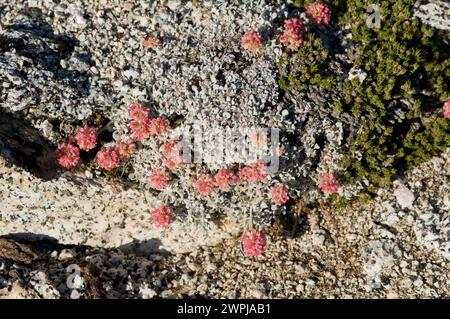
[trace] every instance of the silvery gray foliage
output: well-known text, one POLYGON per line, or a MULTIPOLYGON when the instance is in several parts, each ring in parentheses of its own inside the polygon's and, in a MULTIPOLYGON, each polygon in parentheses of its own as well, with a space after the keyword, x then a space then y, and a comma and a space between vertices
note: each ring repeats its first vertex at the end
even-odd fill
MULTIPOLYGON (((192 180, 201 173, 215 173, 222 165, 216 161, 188 165, 173 172, 175 177, 165 190, 158 192, 160 202, 149 203, 152 207, 164 203, 175 207, 178 216, 194 220, 206 220, 221 216, 240 216, 244 223, 250 222, 251 216, 257 222, 267 222, 274 214, 283 212, 285 208, 273 206, 269 187, 279 182, 286 184, 292 195, 304 195, 311 200, 315 199, 317 175, 323 171, 339 172, 337 151, 342 139, 342 125, 326 115, 332 112, 327 98, 310 99, 304 96, 284 97, 277 84, 278 60, 283 50, 276 37, 282 32, 282 21, 297 12, 289 12, 284 1, 255 0, 249 1, 141 1, 137 7, 118 1, 75 1, 71 3, 35 2, 41 9, 35 10, 20 1, 14 5, 24 6, 25 14, 17 17, 5 16, 1 34, 12 46, 0 60, 0 76, 5 84, 0 90, 2 106, 14 111, 23 108, 17 99, 34 106, 34 112, 45 112, 49 115, 69 121, 75 119, 88 119, 91 115, 99 113, 113 121, 113 143, 126 140, 130 137, 128 105, 139 100, 152 108, 152 116, 168 117, 175 129, 169 134, 144 140, 135 155, 126 163, 130 178, 144 188, 151 188, 147 178, 150 170, 165 165, 160 146, 168 139, 180 136, 180 132, 194 129, 204 132, 231 127, 248 128, 275 128, 280 130, 279 144, 282 149, 279 170, 263 182, 234 187, 228 192, 217 192, 206 198, 200 198, 193 193, 192 180), (254 56, 241 47, 241 37, 250 29, 258 30, 263 37, 264 53, 254 56), (160 39, 162 46, 144 49, 141 40, 151 36, 160 39), (20 38, 26 42, 28 50, 20 47, 20 38), (332 159, 325 164, 320 164, 326 156, 332 159)), ((212 134, 204 141, 205 156, 217 156, 212 134)))

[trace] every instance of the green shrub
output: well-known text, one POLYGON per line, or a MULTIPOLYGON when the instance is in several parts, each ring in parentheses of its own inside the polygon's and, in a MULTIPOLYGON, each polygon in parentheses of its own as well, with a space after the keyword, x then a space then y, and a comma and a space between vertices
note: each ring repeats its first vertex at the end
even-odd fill
POLYGON ((313 33, 308 33, 304 35, 304 42, 298 52, 292 54, 286 51, 280 60, 281 68, 284 70, 278 78, 279 87, 284 90, 297 89, 301 91, 305 91, 310 87, 315 86, 324 90, 330 90, 336 83, 335 77, 327 71, 329 52, 324 46, 321 39, 313 33))
MULTIPOLYGON (((344 155, 343 164, 347 171, 345 175, 347 182, 354 182, 360 178, 367 178, 370 183, 367 191, 374 190, 376 186, 389 184, 395 176, 441 152, 450 145, 450 127, 448 119, 443 118, 442 105, 450 96, 450 46, 443 41, 438 30, 424 24, 412 15, 415 0, 391 0, 375 1, 381 10, 381 19, 380 28, 369 27, 366 22, 369 16, 367 11, 368 2, 364 0, 323 1, 332 5, 335 24, 342 30, 350 28, 354 47, 349 50, 349 55, 354 61, 354 66, 368 73, 362 84, 356 79, 345 81, 343 85, 331 86, 342 97, 334 103, 337 110, 352 115, 358 124, 359 130, 347 143, 346 147, 342 151, 344 155)), ((324 82, 328 60, 328 53, 318 38, 311 34, 306 39, 304 48, 298 52, 297 56, 283 56, 284 63, 290 63, 290 74, 279 78, 280 88, 287 90, 298 88, 305 90, 317 84, 322 89, 330 88, 324 82)), ((305 0, 296 0, 293 5, 303 9, 313 1, 305 0)))
POLYGON ((370 28, 366 23, 367 1, 347 0, 348 11, 340 18, 340 25, 352 25, 352 36, 355 46, 355 65, 369 74, 362 84, 355 80, 346 82, 344 86, 342 108, 356 117, 362 130, 349 144, 349 152, 345 162, 352 175, 366 178, 375 185, 384 185, 390 183, 393 176, 437 154, 450 145, 448 121, 442 117, 441 106, 450 95, 450 48, 439 38, 439 34, 432 28, 423 24, 417 19, 412 17, 414 0, 395 0, 381 1, 382 18, 380 29, 370 28), (393 120, 398 110, 405 114, 405 119, 393 120), (356 160, 356 154, 360 154, 362 160, 356 160))

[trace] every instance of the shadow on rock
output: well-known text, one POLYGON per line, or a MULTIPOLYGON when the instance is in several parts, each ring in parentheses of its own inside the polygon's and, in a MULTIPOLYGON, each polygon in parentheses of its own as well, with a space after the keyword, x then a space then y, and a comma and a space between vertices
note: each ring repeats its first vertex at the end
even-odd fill
POLYGON ((162 255, 166 256, 170 254, 170 252, 164 249, 160 249, 161 243, 159 239, 152 238, 152 239, 140 241, 134 240, 131 242, 123 245, 119 247, 120 250, 127 254, 131 253, 137 256, 147 257, 152 254, 153 255, 162 255))
MULTIPOLYGON (((89 91, 90 85, 90 76, 88 72, 75 70, 69 70, 62 67, 60 61, 69 59, 74 52, 75 47, 78 45, 78 41, 73 37, 66 35, 59 35, 55 34, 51 26, 43 20, 40 14, 31 14, 28 12, 23 12, 23 17, 8 27, 4 33, 0 37, 0 51, 6 52, 14 50, 17 55, 27 58, 38 68, 52 72, 57 80, 75 89, 89 91)), ((86 54, 77 56, 79 59, 87 63, 92 63, 90 56, 86 54)), ((22 76, 26 77, 25 73, 21 72, 22 76)))
POLYGON ((0 156, 2 156, 10 163, 22 167, 34 175, 45 180, 49 180, 57 177, 59 169, 56 159, 55 149, 54 145, 44 137, 41 134, 37 129, 33 128, 31 124, 19 114, 12 115, 5 112, 0 107, 0 156))
POLYGON ((169 285, 174 279, 178 280, 181 275, 180 271, 167 271, 173 268, 170 262, 169 252, 160 249, 161 242, 157 239, 152 239, 141 241, 135 241, 117 248, 108 249, 78 245, 67 245, 59 244, 56 239, 45 235, 28 233, 18 233, 0 236, 0 264, 2 268, 0 272, 0 279, 4 276, 4 287, 0 286, 0 297, 14 296, 10 289, 19 289, 22 293, 21 298, 153 298, 183 298, 198 299, 204 297, 196 294, 186 294, 182 292, 171 291, 169 285))
POLYGON ((4 243, 6 239, 11 243, 15 243, 19 245, 31 247, 34 255, 41 257, 45 256, 46 254, 55 250, 59 250, 63 249, 63 245, 58 244, 58 240, 48 235, 29 233, 14 233, 3 236, 0 236, 0 240, 3 240, 4 243))

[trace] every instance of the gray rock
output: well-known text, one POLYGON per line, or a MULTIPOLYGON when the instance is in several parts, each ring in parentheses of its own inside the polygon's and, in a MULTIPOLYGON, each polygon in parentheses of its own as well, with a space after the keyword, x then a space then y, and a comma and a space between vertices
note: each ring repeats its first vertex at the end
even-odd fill
POLYGON ((100 93, 95 96, 90 95, 91 85, 91 74, 87 71, 90 58, 88 52, 79 46, 77 39, 65 34, 59 34, 39 15, 33 17, 23 14, 18 14, 14 21, 5 28, 0 31, 0 36, 4 50, 0 59, 0 81, 9 85, 0 87, 0 99, 2 107, 15 111, 19 111, 28 107, 36 107, 49 115, 62 116, 78 119, 83 119, 93 111, 92 102, 100 101, 107 90, 102 89, 100 93))
POLYGON ((438 29, 446 30, 450 31, 450 3, 444 1, 438 0, 418 0, 415 5, 414 15, 420 19, 425 23, 429 25, 438 29))
POLYGON ((397 188, 396 188, 394 192, 394 196, 395 196, 399 205, 403 208, 410 208, 412 205, 415 199, 414 193, 401 183, 400 182, 397 188))
POLYGON ((366 79, 367 75, 367 73, 360 69, 354 67, 349 71, 348 80, 351 80, 355 78, 361 83, 366 79))

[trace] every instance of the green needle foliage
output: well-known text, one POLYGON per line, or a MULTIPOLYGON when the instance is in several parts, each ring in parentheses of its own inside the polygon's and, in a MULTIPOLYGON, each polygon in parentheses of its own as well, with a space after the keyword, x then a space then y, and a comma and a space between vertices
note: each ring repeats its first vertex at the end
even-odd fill
MULTIPOLYGON (((346 176, 348 183, 360 178, 369 180, 371 187, 387 185, 391 182, 393 177, 441 152, 450 146, 450 120, 443 118, 442 107, 444 102, 450 98, 450 46, 442 40, 442 35, 435 29, 424 24, 412 15, 415 0, 391 0, 373 1, 381 10, 381 18, 380 29, 366 24, 369 17, 368 6, 370 2, 363 0, 330 0, 325 2, 329 3, 333 10, 333 22, 342 30, 350 28, 354 47, 348 51, 355 66, 368 74, 362 84, 356 79, 346 81, 342 86, 331 87, 338 90, 341 97, 335 104, 339 112, 345 112, 352 115, 361 129, 352 137, 343 151, 345 158, 343 164, 347 171, 346 176)), ((295 86, 304 89, 313 84, 315 65, 322 73, 326 65, 320 64, 305 66, 299 64, 295 78, 288 76, 280 78, 280 88, 288 90, 295 86)), ((326 51, 311 39, 306 39, 305 46, 298 54, 305 60, 313 58, 326 63, 326 51)), ((305 0, 297 0, 293 4, 303 9, 313 1, 305 0)))
POLYGON ((327 73, 327 60, 329 55, 328 51, 324 46, 321 39, 312 33, 308 33, 304 35, 304 41, 300 49, 293 55, 289 52, 285 52, 280 61, 280 63, 288 63, 287 72, 284 74, 280 75, 278 80, 280 88, 284 90, 297 89, 303 91, 307 90, 309 87, 316 86, 321 89, 328 90, 332 88, 336 82, 333 75, 327 73))
POLYGON ((368 75, 361 85, 356 79, 344 83, 342 110, 352 113, 360 123, 361 130, 349 144, 349 152, 345 163, 348 168, 348 177, 352 179, 358 177, 365 177, 374 185, 390 184, 393 176, 438 154, 450 145, 449 124, 442 114, 443 101, 450 97, 450 47, 444 43, 435 29, 421 23, 417 18, 413 18, 413 7, 416 0, 390 0, 382 1, 378 4, 381 10, 381 21, 379 29, 367 25, 367 1, 357 0, 347 0, 347 11, 340 19, 340 26, 350 25, 355 46, 355 66, 365 71, 368 75))

